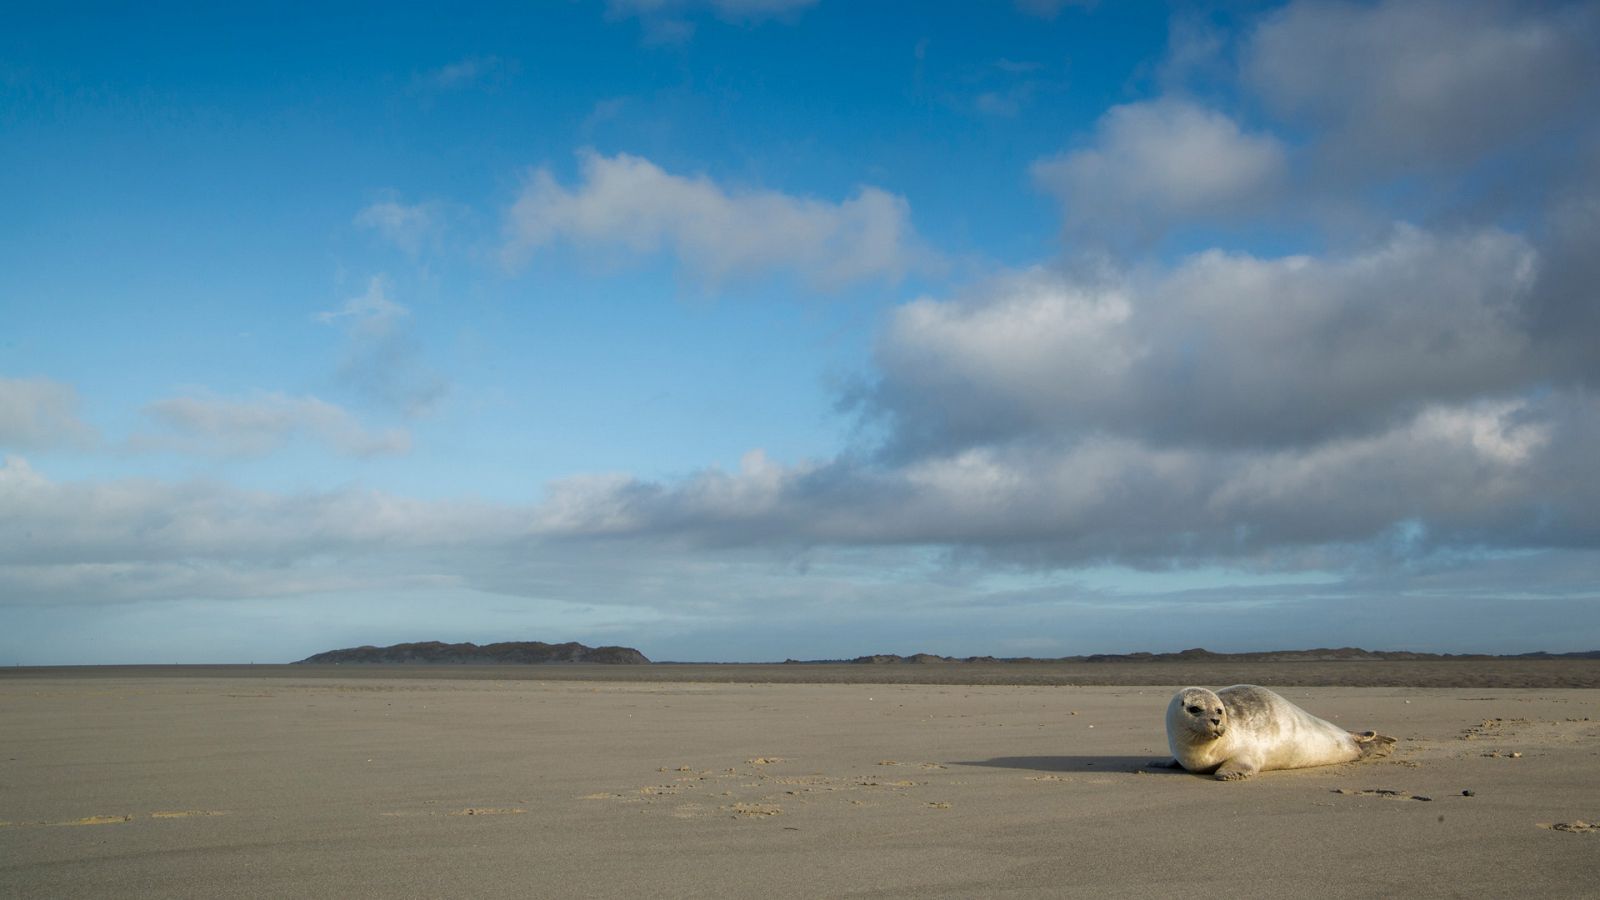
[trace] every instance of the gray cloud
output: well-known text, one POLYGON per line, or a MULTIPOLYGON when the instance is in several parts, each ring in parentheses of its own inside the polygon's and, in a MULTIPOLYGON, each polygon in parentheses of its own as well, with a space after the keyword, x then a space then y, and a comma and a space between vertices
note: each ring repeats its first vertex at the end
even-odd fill
POLYGON ((1300 1, 1266 17, 1246 42, 1242 61, 1243 79, 1279 113, 1321 127, 1328 152, 1343 163, 1382 172, 1448 167, 1471 163, 1505 145, 1523 143, 1531 132, 1559 125, 1570 115, 1593 109, 1600 97, 1600 59, 1594 51, 1600 34, 1600 18, 1592 4, 1521 4, 1481 0, 1391 0, 1373 5, 1300 1))
POLYGON ((1168 272, 1105 272, 1085 277, 1037 268, 1002 277, 954 301, 923 299, 898 309, 880 339, 877 355, 880 380, 865 398, 868 408, 892 421, 896 453, 966 446, 1033 435, 1113 433, 1166 444, 1253 446, 1309 442, 1388 426, 1427 405, 1520 391, 1544 373, 1548 363, 1522 319, 1537 273, 1537 254, 1523 239, 1494 229, 1440 237, 1401 225, 1386 242, 1363 253, 1327 259, 1300 256, 1272 259, 1212 251, 1188 257, 1168 272))
POLYGON ((78 417, 78 395, 72 386, 44 378, 11 378, 0 376, 0 448, 20 450, 85 447, 97 442, 97 431, 78 417))
POLYGON ((670 249, 686 269, 708 283, 781 271, 797 274, 818 285, 830 288, 865 279, 897 280, 932 260, 914 236, 905 200, 876 188, 863 187, 852 198, 835 203, 760 189, 730 191, 703 176, 691 177, 668 173, 646 159, 622 154, 610 158, 588 151, 581 155, 581 183, 569 189, 543 168, 532 173, 507 218, 504 258, 512 264, 524 262, 536 251, 560 241, 581 248, 643 255, 670 249))
POLYGON ((1546 354, 1555 377, 1597 387, 1600 382, 1600 290, 1600 198, 1600 141, 1590 147, 1586 171, 1559 191, 1543 218, 1541 273, 1526 312, 1527 327, 1546 354))

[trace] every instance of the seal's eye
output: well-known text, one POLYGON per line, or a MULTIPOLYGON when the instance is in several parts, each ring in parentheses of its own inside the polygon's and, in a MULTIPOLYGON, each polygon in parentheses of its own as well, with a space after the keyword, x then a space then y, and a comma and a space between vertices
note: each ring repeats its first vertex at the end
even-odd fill
POLYGON ((1201 707, 1195 706, 1188 706, 1187 711, 1192 715, 1199 715, 1202 711, 1201 707))
POLYGON ((1222 708, 1218 708, 1214 711, 1219 714, 1223 713, 1224 710, 1222 708))

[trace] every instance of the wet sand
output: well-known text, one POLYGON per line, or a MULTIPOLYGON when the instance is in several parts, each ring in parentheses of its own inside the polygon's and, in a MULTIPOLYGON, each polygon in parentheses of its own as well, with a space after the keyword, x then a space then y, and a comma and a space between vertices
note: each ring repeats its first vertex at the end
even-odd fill
POLYGON ((571 670, 387 671, 232 666, 226 669, 11 670, 0 676, 0 896, 334 896, 769 897, 1246 896, 1577 896, 1592 889, 1600 835, 1574 824, 1600 821, 1600 690, 1540 687, 1306 687, 1259 677, 1310 711, 1352 728, 1374 728, 1401 739, 1392 758, 1224 783, 1146 765, 1166 755, 1162 717, 1171 689, 1190 678, 1153 686, 782 683, 599 680, 571 670))

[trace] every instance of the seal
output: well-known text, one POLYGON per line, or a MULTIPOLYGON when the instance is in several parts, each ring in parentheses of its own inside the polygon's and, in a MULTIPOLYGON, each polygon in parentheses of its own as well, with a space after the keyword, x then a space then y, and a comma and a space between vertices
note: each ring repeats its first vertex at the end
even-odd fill
POLYGON ((1310 714, 1273 691, 1258 686, 1241 684, 1215 691, 1198 687, 1183 687, 1171 700, 1165 717, 1169 745, 1176 762, 1167 764, 1193 772, 1213 774, 1219 781, 1248 778, 1260 771, 1329 765, 1385 756, 1392 750, 1395 739, 1372 731, 1352 732, 1310 714))

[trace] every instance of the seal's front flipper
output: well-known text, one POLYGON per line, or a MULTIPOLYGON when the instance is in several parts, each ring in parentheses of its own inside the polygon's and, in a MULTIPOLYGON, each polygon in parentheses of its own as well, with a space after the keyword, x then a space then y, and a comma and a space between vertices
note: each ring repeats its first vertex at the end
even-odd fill
POLYGON ((1355 739, 1361 754, 1359 758, 1363 759, 1385 757, 1391 753, 1396 742, 1395 738, 1377 733, 1371 730, 1363 732, 1351 732, 1351 736, 1355 739))
POLYGON ((1218 780, 1241 780, 1252 776, 1260 771, 1260 763, 1247 758, 1235 758, 1224 761, 1213 776, 1218 780))

